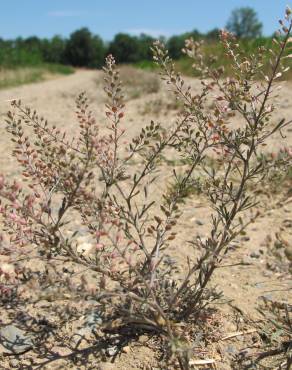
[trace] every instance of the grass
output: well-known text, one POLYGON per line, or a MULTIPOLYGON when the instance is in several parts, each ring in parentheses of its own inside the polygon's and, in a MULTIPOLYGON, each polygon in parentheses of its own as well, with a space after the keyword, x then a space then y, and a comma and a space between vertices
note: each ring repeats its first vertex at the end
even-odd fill
MULTIPOLYGON (((233 74, 233 71, 231 67, 230 62, 225 56, 223 47, 221 43, 212 41, 212 42, 206 41, 202 49, 203 53, 207 58, 215 56, 217 60, 214 65, 215 67, 224 66, 225 71, 225 75, 229 76, 233 74)), ((272 48, 273 50, 275 47, 271 38, 258 38, 258 39, 239 41, 240 49, 244 54, 248 55, 257 53, 257 48, 260 46, 264 46, 268 49, 272 48)), ((186 76, 196 77, 197 75, 192 66, 194 61, 189 58, 183 56, 179 59, 174 61, 176 66, 177 71, 186 76)), ((132 65, 143 70, 153 71, 158 68, 154 62, 145 60, 132 65)), ((288 71, 285 75, 285 80, 289 80, 292 79, 292 71, 288 71)), ((268 57, 264 64, 265 70, 269 71, 268 57)), ((292 61, 288 62, 291 68, 291 62, 292 61)))
POLYGON ((69 66, 54 64, 42 64, 38 65, 29 67, 19 67, 15 68, 7 67, 0 67, 0 89, 3 89, 11 87, 15 87, 20 85, 38 82, 54 78, 59 75, 68 75, 74 73, 74 69, 69 66))
POLYGON ((158 69, 158 67, 153 61, 147 60, 141 60, 143 61, 138 61, 140 62, 133 63, 133 66, 139 69, 145 70, 152 71, 156 69, 158 69))
MULTIPOLYGON (((234 75, 234 71, 231 65, 230 60, 226 58, 222 45, 218 43, 211 43, 203 46, 202 50, 207 60, 213 56, 216 58, 216 62, 212 65, 217 68, 223 65, 224 69, 224 76, 230 76, 234 75)), ((198 74, 193 67, 193 60, 187 57, 183 57, 176 61, 175 60, 176 69, 181 73, 186 76, 196 77, 198 74)), ((257 44, 251 45, 246 42, 240 49, 244 51, 244 55, 248 55, 257 54, 257 44)), ((264 63, 263 70, 264 74, 268 74, 270 70, 269 59, 268 53, 263 62, 264 63)), ((285 73, 284 80, 292 80, 292 71, 290 70, 285 73)), ((291 62, 286 58, 285 65, 291 67, 291 62)), ((262 79, 262 75, 258 75, 257 78, 262 79)), ((265 45, 267 48, 271 45, 265 45)), ((274 47, 271 48, 274 49, 274 47)))

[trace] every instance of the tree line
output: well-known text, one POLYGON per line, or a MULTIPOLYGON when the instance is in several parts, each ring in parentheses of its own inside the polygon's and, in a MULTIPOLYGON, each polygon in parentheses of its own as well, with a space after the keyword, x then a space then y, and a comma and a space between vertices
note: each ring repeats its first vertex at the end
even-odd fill
MULTIPOLYGON (((152 60, 152 54, 150 48, 155 39, 149 35, 143 34, 139 36, 135 36, 124 33, 118 33, 111 42, 105 43, 99 36, 92 33, 86 28, 82 28, 72 33, 68 39, 60 36, 55 36, 50 39, 42 39, 35 36, 27 38, 19 38, 12 40, 4 40, 0 38, 0 65, 18 66, 23 65, 33 65, 41 63, 51 63, 66 64, 78 67, 86 67, 91 68, 102 67, 106 54, 113 54, 119 63, 134 63, 146 60, 152 60)), ((258 20, 255 11, 251 8, 240 8, 233 11, 225 27, 240 38, 256 38, 261 36, 262 25, 258 20)), ((170 55, 173 59, 177 59, 181 57, 185 39, 192 37, 196 40, 201 39, 205 39, 209 41, 214 41, 218 39, 219 29, 216 28, 204 34, 196 30, 182 34, 173 36, 166 40, 162 37, 169 51, 170 55)))

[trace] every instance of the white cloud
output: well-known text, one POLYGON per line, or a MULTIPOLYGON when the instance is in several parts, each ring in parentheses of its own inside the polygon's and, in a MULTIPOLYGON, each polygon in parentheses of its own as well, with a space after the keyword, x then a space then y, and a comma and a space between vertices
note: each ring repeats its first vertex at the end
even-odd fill
POLYGON ((87 13, 83 11, 76 11, 64 10, 62 11, 52 11, 47 14, 51 17, 78 17, 83 15, 87 13))

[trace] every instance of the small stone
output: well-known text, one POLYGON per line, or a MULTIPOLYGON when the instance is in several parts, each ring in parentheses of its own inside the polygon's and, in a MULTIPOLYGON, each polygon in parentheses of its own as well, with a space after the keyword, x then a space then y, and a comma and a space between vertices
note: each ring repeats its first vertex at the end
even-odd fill
POLYGON ((123 347, 122 351, 125 353, 130 353, 131 350, 130 346, 126 346, 124 347, 123 347))
POLYGON ((200 226, 204 225, 204 224, 201 220, 197 219, 199 220, 196 220, 196 224, 200 226))
POLYGON ((89 313, 90 314, 85 315, 82 321, 81 328, 79 325, 79 330, 74 334, 72 338, 74 344, 80 346, 84 341, 86 345, 89 341, 94 339, 94 332, 102 323, 102 319, 98 310, 94 311, 89 313))
POLYGON ((164 259, 164 262, 168 265, 175 265, 177 262, 173 257, 166 255, 164 259))
POLYGON ((11 359, 9 363, 12 369, 13 368, 18 368, 19 364, 19 361, 15 359, 11 359))
POLYGON ((251 257, 249 256, 244 256, 241 261, 242 264, 246 265, 250 265, 252 264, 251 257))
POLYGON ((288 246, 286 246, 285 249, 285 254, 287 258, 291 263, 292 261, 292 246, 290 245, 288 246))
POLYGON ((269 301, 272 301, 273 297, 271 294, 266 294, 262 296, 263 298, 269 301))
POLYGON ((72 350, 68 349, 70 348, 58 346, 55 346, 50 350, 60 356, 70 356, 68 355, 72 354, 72 350))
POLYGON ((231 354, 235 354, 237 351, 235 347, 231 345, 228 345, 226 349, 226 352, 231 354))
POLYGON ((250 239, 250 237, 248 236, 244 236, 240 239, 243 241, 249 241, 250 239))
POLYGON ((118 352, 119 350, 117 346, 111 346, 113 347, 109 347, 106 349, 106 353, 110 356, 115 356, 118 352))
POLYGON ((141 335, 139 338, 139 342, 141 343, 145 343, 149 340, 148 336, 144 335, 141 335))
POLYGON ((102 323, 102 319, 98 310, 97 310, 95 311, 94 311, 85 316, 85 322, 86 326, 93 328, 98 325, 101 325, 102 323))
POLYGON ((94 252, 94 245, 92 243, 84 242, 79 244, 78 244, 76 249, 78 254, 82 254, 84 256, 88 256, 94 252))
POLYGON ((8 275, 10 279, 14 278, 15 274, 15 269, 13 264, 7 263, 3 262, 5 263, 1 263, 0 268, 0 269, 2 272, 0 275, 0 282, 2 279, 2 274, 5 275, 8 275))
POLYGON ((29 336, 22 330, 13 325, 9 325, 0 329, 0 344, 4 353, 13 354, 20 354, 25 352, 32 348, 33 344, 31 337, 29 336))
POLYGON ((250 255, 251 258, 256 258, 256 259, 260 258, 260 254, 259 253, 254 251, 254 253, 253 251, 250 255))

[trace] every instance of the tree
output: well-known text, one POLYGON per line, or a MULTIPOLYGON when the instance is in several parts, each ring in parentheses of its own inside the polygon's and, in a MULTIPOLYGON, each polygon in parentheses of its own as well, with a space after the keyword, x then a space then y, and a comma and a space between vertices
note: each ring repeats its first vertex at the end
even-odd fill
POLYGON ((152 60, 153 57, 151 49, 152 45, 155 40, 154 38, 150 36, 143 33, 138 37, 139 49, 139 60, 152 60))
POLYGON ((42 40, 36 36, 32 36, 27 38, 22 41, 22 47, 23 47, 27 50, 31 52, 40 52, 42 44, 42 40))
POLYGON ((104 47, 103 42, 99 36, 92 35, 90 31, 86 28, 82 28, 78 30, 71 34, 66 46, 65 51, 65 58, 66 62, 74 66, 85 67, 99 67, 103 64, 104 54, 104 47))
POLYGON ((167 46, 169 53, 172 58, 177 59, 182 56, 182 50, 184 46, 184 42, 185 38, 184 35, 175 35, 171 37, 170 37, 168 41, 167 42, 167 46))
POLYGON ((137 37, 122 33, 120 33, 115 36, 114 40, 110 43, 109 48, 109 54, 111 54, 115 56, 116 60, 120 63, 130 63, 139 61, 139 42, 137 38, 137 37))
POLYGON ((238 8, 233 10, 229 19, 226 25, 226 29, 235 34, 239 38, 255 38, 261 36, 262 32, 262 23, 258 19, 256 12, 252 8, 248 7, 238 8))
POLYGON ((206 39, 214 41, 215 40, 219 40, 219 36, 220 32, 219 28, 214 28, 212 29, 206 33, 205 38, 206 36, 206 39))
POLYGON ((66 47, 66 40, 64 39, 60 36, 56 35, 52 39, 48 40, 43 40, 43 46, 42 50, 44 59, 46 62, 53 63, 63 63, 64 61, 64 55, 66 47))

